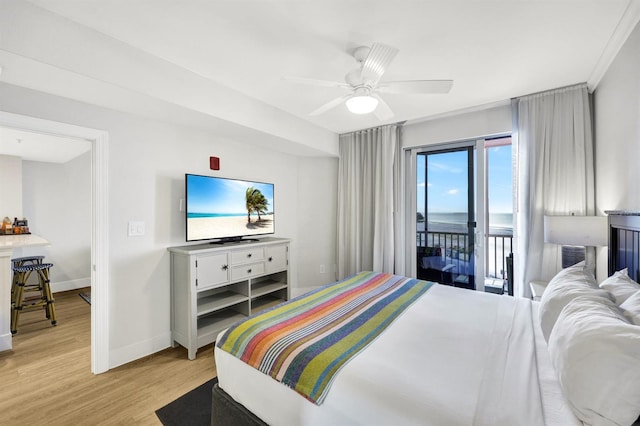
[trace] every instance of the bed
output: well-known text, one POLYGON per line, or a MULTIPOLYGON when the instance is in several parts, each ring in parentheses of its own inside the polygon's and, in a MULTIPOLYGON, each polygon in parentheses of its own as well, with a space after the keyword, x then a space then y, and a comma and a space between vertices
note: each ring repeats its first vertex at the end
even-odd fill
MULTIPOLYGON (((302 393, 291 383, 283 384, 224 349, 233 332, 221 333, 214 350, 219 383, 213 389, 212 424, 255 425, 398 424, 469 425, 581 425, 586 418, 588 424, 632 424, 640 412, 640 336, 631 320, 623 315, 611 290, 580 282, 589 272, 579 265, 564 271, 550 283, 550 296, 540 302, 432 284, 391 321, 389 325, 334 373, 320 401, 302 393), (624 336, 632 334, 630 349, 614 354, 610 363, 599 355, 619 328, 624 336), (581 323, 597 334, 585 347, 584 337, 566 324, 581 323), (598 315, 603 317, 603 333, 592 326, 598 315), (584 368, 603 373, 585 379, 584 368), (593 317, 579 319, 586 308, 593 317), (607 330, 607 321, 614 324, 607 330), (612 379, 602 377, 606 372, 612 379)), ((632 279, 618 276, 618 271, 630 265, 637 275, 638 259, 637 241, 640 230, 640 217, 615 215, 610 218, 612 249, 610 265, 614 288, 621 282, 631 285, 632 279)), ((367 282, 383 279, 376 274, 365 272, 357 276, 367 282)), ((243 336, 256 325, 239 325, 235 333, 243 336)), ((305 298, 295 298, 287 304, 306 304, 305 298)), ((395 281, 410 282, 410 278, 393 276, 395 281)))

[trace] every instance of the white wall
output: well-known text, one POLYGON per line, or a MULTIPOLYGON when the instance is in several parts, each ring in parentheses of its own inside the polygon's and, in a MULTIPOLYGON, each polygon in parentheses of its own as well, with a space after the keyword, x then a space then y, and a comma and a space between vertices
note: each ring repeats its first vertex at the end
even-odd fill
POLYGON ((13 221, 14 217, 23 217, 22 204, 22 187, 20 181, 16 182, 16 177, 22 175, 22 161, 19 157, 3 155, 0 155, 0 224, 4 217, 9 217, 13 221))
POLYGON ((640 109, 640 24, 635 29, 620 51, 596 88, 594 96, 595 129, 596 206, 600 213, 606 210, 640 210, 640 192, 638 188, 640 177, 640 109))
POLYGON ((299 276, 299 286, 293 296, 295 296, 336 280, 337 192, 338 158, 332 158, 318 159, 314 158, 300 158, 299 163, 299 177, 298 182, 299 190, 298 201, 300 213, 298 217, 298 243, 297 247, 300 271, 299 276))
MULTIPOLYGON (((625 43, 599 83, 594 93, 595 129, 595 166, 596 188, 596 207, 600 215, 606 210, 640 210, 640 192, 637 187, 640 180, 640 170, 638 166, 640 158, 640 54, 640 23, 625 43)), ((606 248, 598 251, 597 271, 599 281, 606 277, 608 268, 606 248)))
MULTIPOLYGON (((319 217, 318 227, 330 226, 330 206, 301 203, 299 198, 300 182, 319 184, 323 199, 331 199, 331 189, 325 189, 324 181, 329 180, 334 171, 324 169, 325 160, 304 159, 304 171, 300 167, 301 158, 257 147, 259 141, 241 141, 222 137, 212 132, 163 123, 30 90, 0 83, 0 110, 103 130, 109 133, 108 152, 110 280, 109 287, 110 321, 110 363, 112 367, 166 348, 170 343, 169 323, 170 319, 169 256, 166 247, 184 244, 184 213, 179 211, 179 200, 184 197, 184 172, 271 182, 275 184, 277 216, 276 236, 293 238, 291 257, 292 287, 297 288, 299 275, 313 282, 323 282, 324 278, 314 271, 299 267, 300 260, 312 255, 328 259, 336 258, 331 239, 335 237, 335 227, 311 235, 316 243, 313 253, 299 250, 299 217, 319 217), (127 237, 127 223, 132 220, 145 222, 146 234, 141 237, 127 237), (218 172, 209 171, 209 156, 219 156, 222 169, 218 172)), ((311 234, 306 234, 300 242, 308 247, 311 234)))
POLYGON ((29 220, 30 231, 50 241, 51 246, 20 249, 23 255, 34 255, 41 254, 46 256, 46 261, 54 264, 50 275, 53 292, 85 287, 91 284, 91 154, 88 152, 64 164, 45 162, 23 161, 22 171, 23 205, 24 216, 29 220))
POLYGON ((510 133, 512 128, 510 104, 506 101, 501 104, 454 114, 422 121, 409 122, 404 126, 403 135, 403 148, 409 148, 456 141, 460 141, 501 134, 510 133))

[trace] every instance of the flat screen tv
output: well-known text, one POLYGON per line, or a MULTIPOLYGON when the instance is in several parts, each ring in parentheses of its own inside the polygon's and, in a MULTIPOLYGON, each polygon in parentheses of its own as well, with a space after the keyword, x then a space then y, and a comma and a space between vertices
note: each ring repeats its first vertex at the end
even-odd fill
POLYGON ((186 241, 212 240, 214 242, 239 241, 244 237, 252 237, 275 233, 274 196, 274 185, 270 183, 257 182, 191 174, 185 174, 186 210, 186 241))

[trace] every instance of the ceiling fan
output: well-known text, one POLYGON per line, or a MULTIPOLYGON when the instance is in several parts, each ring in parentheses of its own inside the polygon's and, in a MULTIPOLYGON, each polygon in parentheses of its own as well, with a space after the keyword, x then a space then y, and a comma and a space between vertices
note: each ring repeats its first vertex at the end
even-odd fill
POLYGON ((363 46, 356 48, 353 52, 354 58, 360 63, 359 67, 346 74, 345 83, 307 78, 295 77, 285 77, 289 80, 299 83, 327 87, 340 87, 349 90, 348 94, 341 96, 330 101, 308 114, 314 116, 319 115, 345 102, 348 110, 356 114, 367 114, 372 112, 382 121, 389 119, 394 115, 387 103, 380 97, 379 93, 408 94, 429 94, 448 93, 453 85, 453 80, 412 80, 380 82, 381 78, 390 64, 398 53, 398 49, 381 43, 374 43, 371 47, 363 46))

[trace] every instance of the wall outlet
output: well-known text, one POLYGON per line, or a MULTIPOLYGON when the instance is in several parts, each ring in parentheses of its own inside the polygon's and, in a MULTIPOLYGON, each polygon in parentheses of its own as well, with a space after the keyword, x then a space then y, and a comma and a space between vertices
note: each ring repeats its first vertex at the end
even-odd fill
POLYGON ((179 210, 180 212, 184 212, 185 210, 185 199, 180 199, 179 204, 179 210))
POLYGON ((326 273, 326 269, 324 264, 321 264, 319 267, 319 272, 322 274, 326 273))
POLYGON ((128 224, 128 236, 143 236, 145 233, 145 222, 141 221, 130 221, 128 224))

